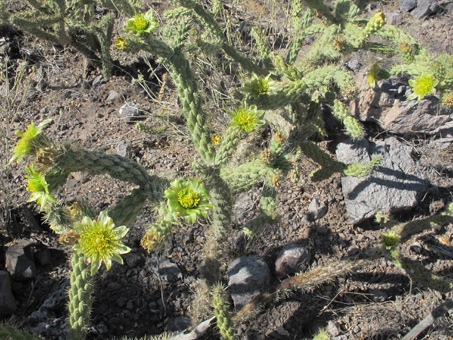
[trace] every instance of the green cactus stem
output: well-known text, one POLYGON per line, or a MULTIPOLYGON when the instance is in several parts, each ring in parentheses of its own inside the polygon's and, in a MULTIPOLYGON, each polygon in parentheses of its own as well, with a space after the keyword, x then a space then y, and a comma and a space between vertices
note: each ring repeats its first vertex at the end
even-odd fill
POLYGON ((334 85, 338 86, 342 95, 346 98, 350 98, 356 93, 357 89, 354 79, 349 73, 345 71, 339 70, 337 66, 333 65, 326 66, 320 67, 315 70, 305 74, 303 79, 308 89, 312 91, 320 88, 324 86, 330 88, 334 85))
POLYGON ((291 45, 290 49, 286 58, 286 62, 291 65, 293 65, 297 57, 300 50, 303 45, 306 34, 306 29, 311 25, 315 15, 315 11, 310 8, 306 9, 304 13, 302 13, 303 9, 303 0, 295 0, 292 4, 291 11, 291 15, 293 30, 293 41, 291 45))
POLYGON ((42 340, 42 338, 38 336, 33 335, 27 332, 21 330, 9 324, 5 323, 0 323, 0 338, 6 340, 42 340))
POLYGON ((108 155, 99 151, 89 151, 81 149, 75 150, 66 148, 66 149, 61 150, 55 159, 54 167, 58 169, 64 169, 71 172, 85 171, 92 175, 109 174, 111 177, 119 180, 129 182, 144 187, 152 180, 144 168, 134 161, 118 155, 108 155))
POLYGON ((307 141, 300 144, 302 151, 309 157, 316 162, 321 165, 322 168, 311 174, 312 180, 318 181, 325 179, 329 177, 334 173, 343 171, 344 167, 344 164, 335 160, 325 152, 312 142, 307 141))
POLYGON ((152 135, 157 134, 159 134, 166 131, 168 128, 168 126, 164 125, 160 127, 154 128, 151 127, 143 123, 136 123, 135 128, 139 131, 152 135))
POLYGON ((373 170, 374 169, 379 166, 380 162, 382 161, 382 157, 380 156, 374 156, 371 161, 365 164, 360 163, 350 164, 345 167, 344 172, 345 175, 360 178, 365 177, 370 175, 373 170))
POLYGON ((272 183, 272 178, 280 173, 278 170, 269 167, 261 160, 256 160, 242 164, 238 166, 227 167, 223 167, 220 173, 221 177, 229 186, 233 195, 235 195, 248 190, 262 182, 272 183))
POLYGON ((229 305, 225 291, 225 287, 221 284, 216 284, 212 289, 212 302, 214 309, 214 313, 216 317, 217 321, 217 327, 220 331, 221 337, 226 340, 233 340, 237 339, 233 325, 232 319, 229 310, 229 305))
POLYGON ((219 148, 216 154, 215 163, 218 165, 222 165, 228 162, 231 157, 235 151, 235 150, 242 136, 246 134, 240 130, 238 126, 229 126, 225 131, 222 136, 219 148))
POLYGON ((87 329, 90 323, 90 315, 92 307, 92 295, 94 290, 93 281, 93 277, 91 274, 91 266, 85 260, 83 255, 76 252, 74 252, 71 259, 72 271, 70 279, 69 302, 69 317, 70 329, 68 333, 68 340, 85 340, 87 329))
POLYGON ((213 204, 212 227, 215 237, 219 240, 224 239, 228 234, 230 230, 232 221, 233 201, 232 192, 228 183, 225 179, 221 177, 220 170, 218 167, 208 167, 200 165, 194 165, 194 169, 202 175, 205 181, 206 188, 209 190, 213 204))
MULTIPOLYGON (((27 0, 30 9, 17 13, 11 14, 6 12, 3 5, 0 9, 0 24, 6 24, 14 26, 39 38, 60 45, 71 45, 84 55, 87 60, 95 66, 101 66, 105 78, 111 77, 112 62, 110 52, 114 22, 116 18, 114 13, 107 14, 102 20, 98 21, 91 6, 86 5, 83 1, 64 1, 60 0, 44 1, 27 0), (84 39, 80 39, 80 35, 84 35, 84 39)), ((139 6, 138 1, 118 0, 113 3, 112 1, 99 1, 104 6, 115 11, 121 10, 123 14, 132 15, 139 6)))
POLYGON ((243 69, 251 73, 254 73, 260 75, 266 75, 268 72, 260 67, 255 63, 249 59, 241 55, 237 52, 236 48, 230 45, 222 29, 215 20, 213 14, 206 11, 200 4, 193 0, 177 0, 181 5, 187 8, 192 9, 203 22, 206 29, 210 31, 221 43, 221 47, 228 56, 232 59, 240 64, 243 69))
POLYGON ((386 19, 384 14, 381 10, 381 12, 376 13, 368 22, 365 28, 365 33, 369 35, 374 33, 381 29, 385 24, 386 23, 386 19))
POLYGON ((343 123, 345 127, 348 134, 355 140, 360 140, 364 138, 365 134, 365 132, 363 126, 352 116, 348 116, 343 119, 343 123))
POLYGON ((275 68, 272 61, 273 59, 273 54, 274 53, 270 52, 269 48, 264 39, 264 34, 263 30, 253 27, 252 30, 252 34, 257 44, 258 50, 260 54, 264 64, 267 70, 271 71, 275 68))
POLYGON ((172 229, 173 223, 170 221, 161 220, 156 222, 149 226, 144 236, 141 241, 141 246, 149 252, 153 251, 162 246, 165 242, 171 238, 172 234, 172 229))
POLYGON ((108 214, 113 220, 116 225, 126 225, 132 223, 144 207, 149 197, 149 191, 143 188, 138 188, 133 190, 130 194, 126 196, 118 203, 114 207, 109 210, 108 214))
POLYGON ((173 78, 178 88, 178 95, 182 102, 183 109, 183 113, 187 121, 187 125, 195 145, 201 157, 205 162, 209 163, 215 158, 215 150, 212 144, 205 113, 202 108, 197 85, 189 63, 182 54, 172 48, 163 42, 155 38, 151 34, 144 37, 129 37, 130 41, 130 52, 135 52, 140 50, 144 50, 155 55, 157 54, 170 63, 173 74, 173 78))
POLYGON ((258 109, 265 110, 274 110, 279 109, 291 104, 304 94, 307 86, 304 80, 299 80, 283 84, 282 88, 270 92, 266 95, 258 98, 248 98, 247 101, 250 105, 256 105, 258 109))

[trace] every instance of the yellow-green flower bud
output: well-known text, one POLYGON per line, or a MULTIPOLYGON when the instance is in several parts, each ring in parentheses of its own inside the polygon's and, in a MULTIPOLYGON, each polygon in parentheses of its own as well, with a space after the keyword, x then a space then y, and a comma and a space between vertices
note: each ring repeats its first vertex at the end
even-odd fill
POLYGON ((442 104, 448 107, 452 108, 453 106, 453 92, 449 92, 449 93, 443 95, 442 98, 442 104))
POLYGON ((262 76, 258 76, 255 74, 252 75, 252 80, 244 85, 244 87, 240 90, 243 92, 249 97, 256 99, 268 95, 271 91, 275 89, 276 82, 270 79, 270 75, 266 76, 267 77, 262 76))
POLYGON ((115 38, 114 46, 119 50, 127 51, 129 49, 130 45, 128 40, 127 39, 127 38, 119 36, 115 38))

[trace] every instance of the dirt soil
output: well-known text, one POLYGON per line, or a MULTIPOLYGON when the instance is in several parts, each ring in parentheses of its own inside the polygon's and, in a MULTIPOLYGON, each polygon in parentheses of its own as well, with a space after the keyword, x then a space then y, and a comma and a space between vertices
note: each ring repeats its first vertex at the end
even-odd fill
MULTIPOLYGON (((191 165, 197 156, 182 118, 170 76, 162 86, 167 70, 148 55, 126 56, 113 54, 121 66, 107 82, 99 70, 87 68, 82 57, 71 48, 54 46, 4 26, 0 31, 0 58, 2 70, 14 75, 25 60, 25 76, 9 111, 2 115, 1 130, 5 138, 2 165, 11 157, 11 149, 17 140, 13 131, 23 130, 28 124, 50 118, 54 120, 45 131, 56 141, 68 141, 88 150, 102 150, 108 153, 122 152, 149 170, 172 178, 190 177, 194 175, 191 165), (135 102, 142 111, 146 123, 157 128, 167 124, 168 130, 151 136, 120 119, 119 108, 127 102, 135 102), (141 72, 146 82, 135 81, 141 72), (154 69, 150 71, 147 59, 154 69)), ((373 262, 346 276, 305 294, 297 293, 263 309, 255 318, 240 325, 237 330, 241 339, 311 339, 320 329, 325 328, 338 339, 399 339, 453 294, 440 293, 411 280, 404 271, 383 258, 373 262)), ((92 323, 87 339, 109 339, 123 336, 138 337, 183 329, 200 306, 192 304, 199 279, 209 220, 176 229, 169 245, 159 253, 149 253, 140 247, 140 240, 154 217, 152 208, 148 206, 139 216, 124 241, 133 250, 124 256, 125 265, 115 264, 110 271, 101 270, 96 279, 92 323), (181 279, 171 282, 163 280, 145 264, 151 257, 165 257, 178 265, 182 273, 181 279)), ((274 271, 274 262, 282 246, 288 243, 297 243, 308 247, 313 254, 310 265, 314 268, 334 261, 364 255, 379 246, 379 239, 384 230, 371 220, 355 226, 348 221, 339 174, 319 183, 310 182, 308 174, 318 166, 304 157, 298 165, 298 173, 282 180, 278 197, 281 220, 249 243, 241 231, 242 221, 253 217, 259 201, 259 188, 241 195, 242 202, 248 202, 247 209, 238 213, 233 232, 228 241, 223 259, 225 266, 239 256, 255 254, 263 256, 271 269, 273 287, 279 283, 274 271), (308 217, 308 205, 315 196, 329 208, 326 215, 314 221, 308 217)), ((62 339, 65 332, 66 303, 61 303, 49 310, 46 318, 30 318, 50 295, 59 289, 67 289, 69 273, 68 253, 58 242, 58 236, 49 229, 35 205, 28 203, 23 166, 13 165, 2 172, 3 198, 12 222, 2 227, 9 231, 0 236, 0 270, 4 270, 4 252, 13 239, 28 239, 36 242, 36 250, 50 249, 52 256, 49 264, 38 265, 38 277, 31 282, 13 282, 14 294, 18 303, 18 311, 6 320, 28 330, 35 330, 43 320, 49 325, 40 333, 44 339, 62 339)), ((131 190, 132 186, 104 177, 92 177, 76 172, 57 196, 66 200, 76 197, 85 197, 99 211, 112 205, 131 190)), ((435 55, 453 52, 452 10, 438 13, 423 20, 414 20, 408 13, 404 13, 402 26, 435 55)), ((423 140, 410 141, 425 163, 432 185, 418 208, 394 217, 402 221, 426 217, 438 211, 453 198, 452 177, 429 167, 429 153, 422 153, 423 140)), ((403 247, 406 256, 422 262, 427 268, 449 280, 453 280, 452 258, 431 250, 424 242, 428 236, 446 240, 451 255, 453 225, 433 229, 409 239, 403 247)), ((453 317, 447 313, 424 332, 419 339, 453 339, 453 317)), ((254 18, 272 13, 271 2, 246 1, 243 10, 247 17, 254 18)), ((345 137, 338 122, 329 126, 329 136, 321 145, 330 152, 345 137)), ((398 9, 398 1, 373 2, 366 17, 382 8, 387 13, 398 9)), ((378 139, 384 136, 377 126, 367 126, 368 139, 378 139)), ((201 339, 220 339, 220 334, 212 328, 201 339)), ((226 126, 226 118, 219 116, 216 124, 226 126)), ((165 4, 152 2, 154 6, 163 8, 165 4)))

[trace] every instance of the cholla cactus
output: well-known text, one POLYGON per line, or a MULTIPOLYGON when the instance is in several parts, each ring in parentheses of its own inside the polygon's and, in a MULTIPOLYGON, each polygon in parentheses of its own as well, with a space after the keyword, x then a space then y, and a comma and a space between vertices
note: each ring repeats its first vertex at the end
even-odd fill
POLYGON ((150 252, 153 251, 164 244, 171 237, 172 233, 172 227, 174 223, 171 221, 161 220, 149 226, 144 237, 142 238, 141 243, 142 247, 150 252))
POLYGON ((42 340, 42 338, 38 336, 33 335, 30 333, 21 330, 11 325, 2 322, 1 324, 0 322, 0 336, 2 339, 9 340, 42 340))
POLYGON ((341 119, 349 135, 353 138, 359 140, 363 138, 365 134, 363 127, 355 118, 348 113, 346 108, 342 102, 336 99, 335 98, 334 103, 333 113, 337 118, 341 119))
POLYGON ((387 250, 391 250, 395 248, 400 242, 401 236, 396 234, 396 232, 394 231, 390 231, 392 232, 382 234, 381 237, 381 241, 383 245, 387 250))
MULTIPOLYGON (((96 66, 102 66, 103 73, 105 78, 110 78, 113 64, 110 53, 110 46, 112 42, 113 29, 116 17, 114 13, 110 13, 98 20, 94 11, 93 1, 86 3, 82 1, 60 0, 26 0, 29 7, 26 11, 15 13, 8 12, 5 5, 0 6, 0 24, 14 26, 43 40, 62 45, 71 45, 86 57, 88 61, 96 66), (81 40, 77 32, 85 37, 81 40)), ((113 11, 119 11, 124 15, 133 15, 140 5, 137 0, 128 0, 106 1, 101 0, 98 4, 113 11)))
MULTIPOLYGON (((45 122, 36 127, 32 124, 23 135, 10 162, 19 162, 26 157, 33 157, 36 165, 28 167, 30 190, 62 242, 74 250, 70 293, 71 339, 83 339, 88 322, 93 276, 104 262, 109 269, 113 261, 122 262, 120 255, 130 250, 120 240, 128 230, 124 225, 132 223, 148 201, 155 206, 156 215, 140 243, 149 251, 155 250, 172 236, 173 229, 183 219, 189 224, 206 217, 211 210, 209 248, 218 250, 231 229, 234 199, 240 193, 260 185, 264 187, 260 201, 260 213, 256 219, 246 224, 244 232, 253 237, 265 226, 278 220, 277 197, 280 183, 291 166, 289 161, 292 150, 298 149, 321 166, 309 176, 314 180, 324 180, 336 172, 357 176, 367 176, 379 163, 377 158, 366 164, 346 165, 337 161, 309 139, 315 136, 323 137, 327 135, 323 119, 323 108, 330 106, 354 139, 364 138, 364 128, 346 109, 347 101, 354 98, 358 91, 353 75, 342 66, 345 55, 357 49, 371 47, 367 43, 370 34, 377 34, 401 46, 418 46, 414 40, 400 30, 385 24, 385 17, 381 11, 364 25, 355 18, 360 8, 348 0, 337 0, 333 13, 323 1, 304 0, 308 10, 303 13, 303 1, 295 0, 291 10, 293 33, 289 40, 293 42, 285 59, 267 48, 264 35, 259 29, 253 29, 262 60, 258 61, 247 57, 231 44, 215 17, 196 0, 177 0, 181 6, 167 13, 160 24, 151 11, 141 14, 135 11, 124 10, 130 19, 126 23, 124 35, 116 38, 115 45, 119 50, 131 53, 147 52, 157 56, 167 67, 176 87, 183 114, 199 160, 192 166, 202 180, 175 180, 169 185, 168 180, 151 175, 134 161, 96 151, 81 150, 67 144, 54 143, 42 133, 45 122), (191 58, 197 56, 198 51, 225 56, 240 65, 245 74, 234 74, 240 79, 249 79, 241 90, 228 95, 242 104, 237 110, 229 111, 231 122, 219 138, 211 135, 212 127, 198 88, 196 64, 191 58), (116 205, 99 214, 80 202, 69 206, 55 200, 55 191, 64 185, 69 174, 75 171, 85 171, 92 175, 107 174, 116 179, 133 184, 137 187, 116 205), (274 138, 245 162, 241 160, 239 165, 230 160, 242 138, 265 127, 274 132, 285 128, 285 139, 275 132, 274 138), (317 35, 317 39, 304 56, 299 55, 307 35, 317 35), (200 33, 200 22, 207 31, 200 33)), ((437 90, 442 94, 450 88, 453 78, 449 69, 452 60, 446 57, 432 58, 424 49, 414 48, 409 62, 391 70, 396 73, 402 70, 413 77, 414 92, 418 99, 437 90), (431 77, 430 84, 422 77, 431 77)), ((262 295, 262 301, 273 301, 295 289, 308 291, 363 264, 359 261, 335 263, 284 280, 276 292, 262 295)), ((84 51, 89 55, 101 59, 104 65, 109 65, 109 53, 114 19, 113 13, 91 27, 87 34, 87 41, 99 41, 101 49, 84 51)), ((216 298, 218 321, 222 336, 228 339, 235 337, 220 298, 216 298)), ((376 63, 370 70, 370 86, 375 85, 381 73, 376 63)), ((67 36, 63 23, 55 22, 55 31, 62 39, 67 36)), ((129 1, 118 0, 121 9, 133 8, 129 1)), ((224 289, 218 286, 213 295, 220 296, 224 289)), ((137 125, 141 131, 153 132, 143 125, 137 125)), ((216 9, 220 10, 221 1, 215 1, 216 9)), ((401 230, 395 229, 397 235, 405 236, 401 230)), ((2 19, 11 17, 2 11, 2 19)), ((88 7, 78 6, 81 13, 88 7)), ((222 276, 216 269, 215 277, 222 276)), ((85 30, 86 21, 80 27, 85 30)), ((249 143, 258 148, 258 143, 249 143)))
POLYGON ((365 164, 360 163, 350 164, 345 167, 344 172, 345 175, 360 178, 365 177, 370 175, 374 168, 378 167, 383 157, 379 156, 374 156, 371 161, 365 164))
POLYGON ((371 67, 368 73, 368 83, 370 87, 371 88, 375 88, 377 81, 384 79, 385 79, 389 76, 388 72, 387 72, 380 67, 380 62, 376 61, 371 67))

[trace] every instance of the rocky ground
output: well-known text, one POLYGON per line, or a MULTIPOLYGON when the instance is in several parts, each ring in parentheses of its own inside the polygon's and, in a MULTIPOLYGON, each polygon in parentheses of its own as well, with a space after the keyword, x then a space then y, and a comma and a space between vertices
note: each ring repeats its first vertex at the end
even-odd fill
MULTIPOLYGON (((363 179, 345 178, 339 174, 316 184, 307 177, 318 165, 303 157, 287 178, 282 181, 278 197, 281 219, 278 225, 270 226, 258 237, 248 240, 240 230, 244 222, 255 216, 260 193, 257 189, 239 195, 235 208, 235 225, 221 256, 224 268, 223 282, 228 283, 228 272, 246 262, 255 270, 253 288, 269 290, 278 285, 286 273, 281 274, 281 250, 294 250, 299 259, 296 269, 320 268, 340 260, 363 258, 376 253, 382 232, 389 231, 372 220, 375 211, 385 209, 393 211, 393 218, 400 222, 425 219, 442 212, 453 197, 452 167, 453 111, 439 107, 436 96, 408 105, 398 94, 408 92, 407 79, 393 79, 381 83, 377 90, 371 92, 363 85, 360 98, 353 107, 367 129, 367 141, 351 144, 339 123, 326 111, 325 118, 330 136, 319 144, 338 159, 346 163, 369 160, 373 155, 385 155, 383 163, 371 176, 363 179)), ((5 84, 1 85, 2 115, 2 164, 6 164, 16 139, 14 131, 48 118, 53 120, 46 131, 57 141, 70 141, 86 149, 117 153, 135 160, 148 170, 172 178, 193 176, 192 163, 197 157, 181 115, 171 79, 165 78, 166 68, 145 56, 119 56, 121 68, 106 82, 99 70, 85 68, 83 58, 70 48, 56 47, 4 26, 0 30, 0 58, 3 77, 19 76, 21 68, 25 71, 15 87, 8 93, 5 84), (156 128, 167 125, 165 132, 153 135, 137 131, 119 111, 127 103, 134 103, 146 122, 156 128), (141 73, 147 81, 137 81, 141 73)), ((383 256, 340 278, 306 293, 297 292, 265 307, 251 319, 239 324, 237 331, 241 339, 310 339, 324 327, 332 339, 400 339, 438 306, 452 298, 451 292, 423 286, 383 256)), ((148 253, 139 244, 147 226, 154 218, 150 207, 145 209, 131 228, 124 242, 133 250, 124 256, 125 265, 115 264, 110 271, 101 270, 96 279, 90 339, 110 339, 123 336, 138 337, 185 330, 210 317, 209 304, 197 295, 204 290, 200 282, 202 255, 206 242, 210 219, 175 230, 172 241, 163 251, 148 253)), ((34 204, 28 203, 23 166, 14 165, 1 169, 0 271, 2 319, 47 339, 64 339, 67 326, 66 297, 69 281, 68 253, 44 221, 34 204), (6 262, 6 253, 23 255, 24 263, 6 262)), ((370 3, 366 17, 382 9, 393 23, 409 32, 433 54, 453 53, 453 1, 412 2, 402 0, 370 3)), ((408 258, 418 261, 444 279, 452 281, 453 223, 431 227, 404 240, 401 250, 408 258)), ((99 212, 112 205, 131 190, 130 186, 105 177, 92 177, 76 172, 58 196, 67 200, 76 197, 87 198, 99 212)), ((436 319, 417 339, 453 339, 453 320, 451 314, 447 313, 436 319)), ((241 6, 243 16, 252 18, 272 14, 272 2, 245 1, 241 6)), ((354 55, 344 62, 360 83, 367 65, 366 56, 354 55)), ((220 339, 217 330, 211 326, 200 339, 220 339)), ((216 117, 216 124, 226 126, 225 117, 216 117)), ((150 5, 165 7, 163 2, 150 5)))

